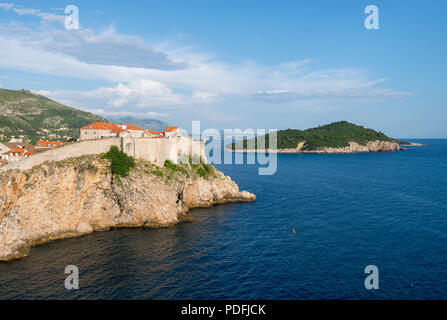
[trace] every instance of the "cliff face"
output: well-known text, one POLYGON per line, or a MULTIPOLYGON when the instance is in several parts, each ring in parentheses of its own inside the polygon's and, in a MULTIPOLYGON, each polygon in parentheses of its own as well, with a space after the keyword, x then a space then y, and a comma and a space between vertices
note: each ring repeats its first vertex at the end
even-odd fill
POLYGON ((207 179, 201 178, 191 168, 187 173, 172 172, 165 168, 159 168, 147 162, 138 161, 136 166, 126 178, 112 178, 108 161, 92 156, 45 164, 28 171, 11 171, 0 175, 0 261, 23 257, 32 245, 60 238, 85 234, 114 227, 137 227, 141 226, 158 227, 172 226, 186 217, 189 209, 199 207, 208 207, 218 203, 238 201, 253 201, 257 198, 252 194, 244 191, 240 192, 238 186, 230 179, 217 170, 207 179))
POLYGON ((326 147, 310 150, 304 150, 305 142, 300 142, 296 148, 287 148, 274 150, 270 149, 264 150, 238 150, 226 149, 227 151, 238 152, 257 152, 280 153, 325 153, 329 154, 344 153, 352 153, 375 152, 393 152, 401 150, 399 144, 395 142, 383 141, 375 140, 377 141, 369 141, 366 145, 362 145, 356 142, 349 142, 349 146, 343 147, 342 148, 326 147))
POLYGON ((350 142, 348 147, 340 148, 323 148, 318 150, 310 151, 308 152, 319 153, 348 153, 371 152, 390 152, 399 151, 400 147, 398 143, 394 142, 385 141, 381 141, 377 140, 378 141, 370 141, 365 145, 361 145, 356 142, 350 142))

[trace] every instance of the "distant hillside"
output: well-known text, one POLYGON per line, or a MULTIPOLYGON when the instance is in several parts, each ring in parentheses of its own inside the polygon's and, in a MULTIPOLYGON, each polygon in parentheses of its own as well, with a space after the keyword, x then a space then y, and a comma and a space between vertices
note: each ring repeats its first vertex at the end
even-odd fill
MULTIPOLYGON (((361 145, 365 145, 370 141, 377 141, 375 140, 394 142, 398 142, 398 141, 387 136, 384 133, 362 127, 345 121, 341 121, 305 130, 299 130, 293 129, 281 130, 277 132, 277 149, 292 149, 297 148, 298 144, 302 142, 305 142, 302 150, 310 151, 325 147, 334 148, 341 148, 349 146, 349 142, 356 142, 361 145)), ((265 139, 266 149, 269 148, 269 135, 267 134, 265 139)), ((247 149, 247 139, 243 141, 243 150, 247 149)), ((233 143, 231 147, 235 150, 235 143, 233 143)))
POLYGON ((67 140, 79 137, 79 129, 88 124, 94 122, 108 122, 103 118, 93 114, 75 109, 56 102, 45 97, 26 90, 12 90, 0 89, 0 141, 8 141, 13 136, 17 138, 21 137, 26 141, 33 143, 41 139, 50 140, 67 140))
POLYGON ((108 118, 109 122, 122 123, 136 124, 137 125, 143 129, 150 129, 154 131, 164 131, 166 127, 166 126, 170 125, 168 123, 161 120, 153 119, 142 119, 128 116, 126 117, 120 117, 108 118))

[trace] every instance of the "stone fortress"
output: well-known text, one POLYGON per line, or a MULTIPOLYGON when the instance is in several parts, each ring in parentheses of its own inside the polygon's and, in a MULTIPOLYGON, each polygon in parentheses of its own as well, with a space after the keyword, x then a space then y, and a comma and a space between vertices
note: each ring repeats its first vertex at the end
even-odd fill
POLYGON ((165 132, 155 132, 148 129, 144 130, 134 125, 124 124, 98 123, 94 123, 80 129, 81 136, 78 142, 65 144, 61 147, 36 153, 19 161, 14 161, 0 167, 0 171, 17 170, 27 170, 46 162, 59 161, 84 155, 102 154, 109 151, 111 146, 116 146, 125 153, 137 159, 143 159, 162 167, 167 159, 175 163, 179 163, 182 158, 200 158, 206 162, 205 147, 204 141, 194 141, 190 136, 182 136, 178 127, 167 127, 165 132))

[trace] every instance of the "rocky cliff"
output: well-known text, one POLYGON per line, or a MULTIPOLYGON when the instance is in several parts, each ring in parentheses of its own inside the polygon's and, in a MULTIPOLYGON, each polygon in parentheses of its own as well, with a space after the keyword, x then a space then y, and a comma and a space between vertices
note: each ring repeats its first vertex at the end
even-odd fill
POLYGON ((356 142, 349 142, 349 146, 341 148, 335 148, 325 147, 320 149, 309 151, 307 152, 314 153, 350 153, 373 152, 390 152, 399 151, 400 147, 397 142, 383 141, 378 140, 376 141, 369 141, 366 145, 362 145, 356 142))
POLYGON ((253 201, 257 198, 251 193, 244 191, 240 192, 238 186, 227 176, 213 168, 209 176, 205 179, 198 174, 193 165, 185 165, 178 171, 171 168, 159 168, 148 162, 138 161, 127 177, 112 177, 109 161, 96 156, 89 156, 44 164, 27 171, 9 171, 0 175, 0 262, 23 257, 33 245, 60 238, 87 234, 93 231, 119 227, 164 227, 171 226, 186 218, 190 208, 207 207, 220 203, 242 201, 253 201))
POLYGON ((272 149, 262 150, 234 150, 226 148, 225 150, 229 151, 238 152, 243 152, 247 153, 254 152, 282 153, 325 153, 329 154, 346 153, 378 152, 393 152, 401 150, 400 146, 397 142, 385 141, 375 140, 377 141, 369 141, 366 145, 362 145, 356 142, 349 142, 349 146, 339 148, 329 147, 324 147, 311 150, 305 150, 303 149, 305 142, 299 142, 296 148, 282 148, 276 150, 272 149))

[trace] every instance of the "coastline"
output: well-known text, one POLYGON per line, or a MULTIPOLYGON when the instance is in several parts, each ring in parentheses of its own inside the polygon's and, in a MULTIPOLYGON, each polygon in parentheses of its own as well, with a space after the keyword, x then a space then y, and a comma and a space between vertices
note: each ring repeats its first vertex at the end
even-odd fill
POLYGON ((112 176, 108 161, 95 156, 91 156, 44 164, 27 171, 11 171, 0 175, 0 261, 4 262, 19 259, 27 256, 31 247, 48 242, 69 237, 75 237, 117 228, 168 228, 188 219, 188 212, 194 208, 205 208, 229 202, 256 202, 256 196, 246 191, 240 191, 236 183, 231 178, 214 168, 209 177, 205 178, 198 175, 191 166, 178 171, 158 167, 146 161, 139 160, 128 176, 117 178, 112 176))
POLYGON ((378 140, 374 141, 369 141, 366 145, 362 145, 356 142, 350 142, 349 146, 337 148, 333 147, 323 147, 318 149, 310 150, 304 150, 305 142, 299 142, 297 148, 279 149, 257 149, 255 150, 251 149, 235 150, 225 147, 224 150, 229 152, 238 153, 267 153, 290 154, 351 154, 358 153, 381 152, 393 152, 401 150, 405 150, 397 142, 383 141, 378 140))
POLYGON ((408 143, 410 144, 403 144, 399 145, 402 147, 415 146, 417 147, 426 146, 428 145, 426 144, 412 142, 408 143))

